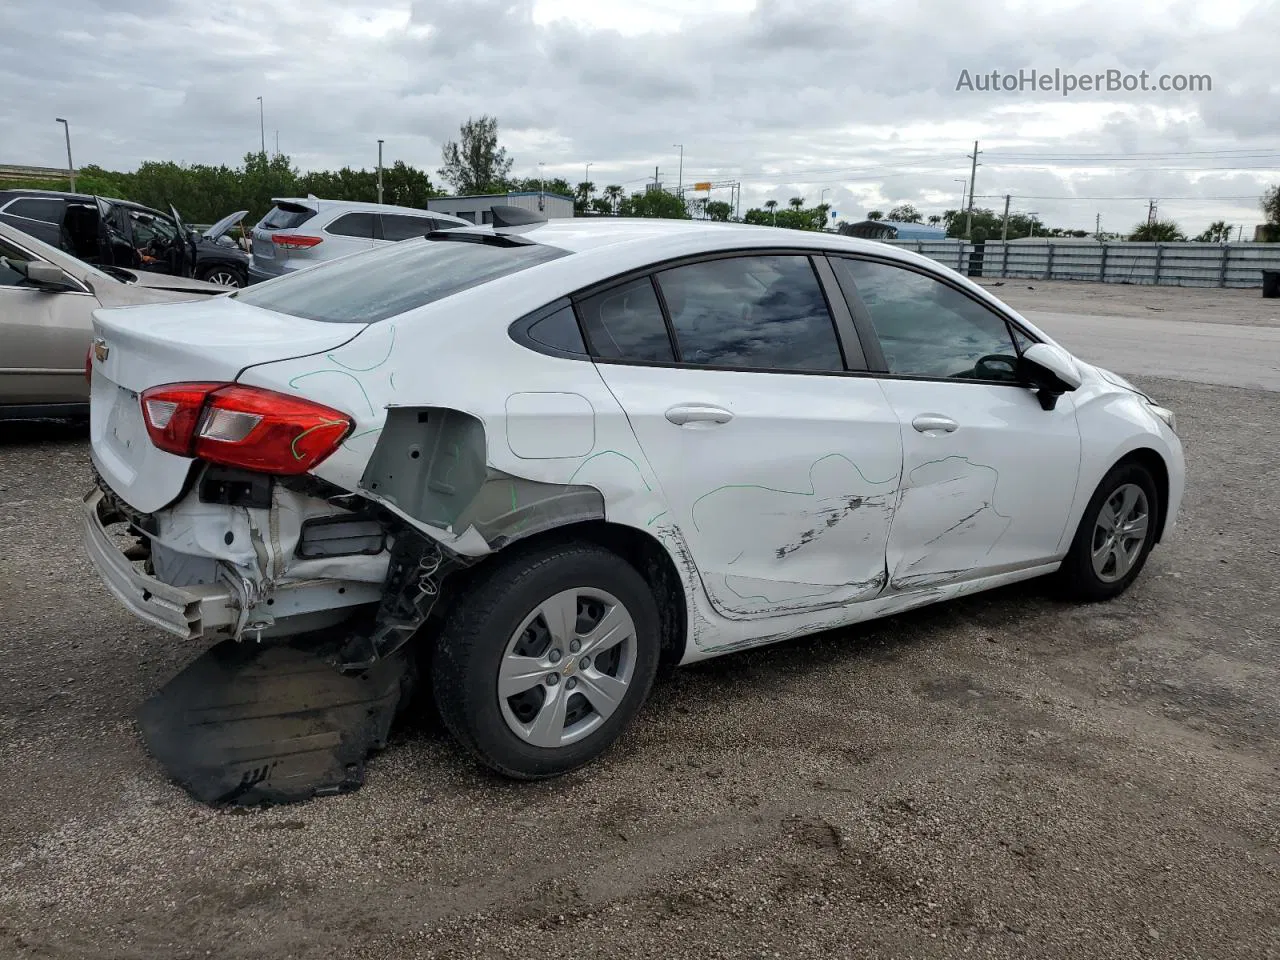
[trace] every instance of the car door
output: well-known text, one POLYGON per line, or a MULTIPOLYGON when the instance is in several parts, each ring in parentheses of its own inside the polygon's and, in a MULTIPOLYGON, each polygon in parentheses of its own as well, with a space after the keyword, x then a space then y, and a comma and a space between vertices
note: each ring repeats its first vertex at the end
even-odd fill
POLYGON ((330 259, 373 248, 376 244, 375 237, 378 227, 378 215, 370 212, 349 212, 338 217, 325 227, 323 231, 329 238, 325 244, 325 259, 330 259))
MULTIPOLYGON (((85 354, 91 339, 91 315, 98 302, 87 290, 49 291, 32 287, 22 274, 0 262, 0 406, 87 402, 87 389, 84 379, 85 354)), ((0 256, 14 262, 32 262, 37 257, 0 237, 0 256)))
POLYGON ((681 532, 712 604, 726 617, 742 619, 816 609, 870 599, 883 590, 885 554, 900 473, 902 432, 877 380, 855 374, 864 364, 852 323, 825 261, 800 252, 759 253, 698 260, 630 279, 577 299, 575 305, 601 375, 628 415, 638 441, 662 487, 669 513, 650 522, 672 524, 681 532))
POLYGON ((923 268, 873 260, 834 257, 830 260, 858 323, 871 366, 882 371, 881 385, 901 424, 904 460, 901 491, 888 541, 889 587, 899 590, 1001 573, 1053 561, 1075 496, 1080 460, 1080 439, 1072 396, 1062 395, 1053 410, 1046 410, 1020 377, 1020 345, 1030 344, 1030 337, 977 298, 923 268))

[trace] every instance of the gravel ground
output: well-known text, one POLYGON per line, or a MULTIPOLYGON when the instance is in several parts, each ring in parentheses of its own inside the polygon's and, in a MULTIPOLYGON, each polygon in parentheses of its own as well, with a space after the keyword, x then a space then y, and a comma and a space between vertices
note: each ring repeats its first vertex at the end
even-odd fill
POLYGON ((658 686, 635 731, 595 766, 555 782, 520 786, 484 774, 458 753, 424 708, 372 763, 365 787, 351 795, 258 812, 214 812, 189 800, 143 751, 132 716, 140 701, 201 652, 136 623, 101 588, 80 549, 74 504, 88 484, 84 436, 50 425, 0 427, 0 761, 0 956, 21 958, 698 957, 1280 957, 1280 651, 1278 453, 1271 442, 1280 394, 1142 380, 1178 413, 1191 471, 1179 533, 1156 551, 1136 587, 1112 604, 1076 608, 1055 603, 1031 583, 850 630, 727 657, 680 671, 658 686))

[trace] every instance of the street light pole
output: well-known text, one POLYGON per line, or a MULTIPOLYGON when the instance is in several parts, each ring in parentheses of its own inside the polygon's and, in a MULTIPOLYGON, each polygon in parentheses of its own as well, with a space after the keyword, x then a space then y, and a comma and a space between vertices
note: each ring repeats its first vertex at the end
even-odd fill
POLYGON ((383 187, 383 145, 384 141, 378 138, 378 156, 377 179, 377 202, 382 205, 384 196, 383 187))
POLYGON ((678 195, 682 197, 683 195, 682 180, 683 156, 683 144, 674 144, 680 151, 679 157, 678 180, 678 195))
POLYGON ((70 190, 73 194, 76 190, 75 181, 75 172, 72 157, 69 132, 69 125, 68 121, 62 118, 56 118, 56 122, 63 124, 66 137, 66 143, 68 163, 68 170, 70 185, 70 190))
POLYGON ((264 157, 266 156, 265 143, 265 131, 264 116, 263 97, 258 95, 257 99, 260 107, 260 124, 261 152, 264 157))
POLYGON ((545 175, 544 170, 545 162, 538 162, 540 186, 539 199, 539 211, 545 211, 545 175))

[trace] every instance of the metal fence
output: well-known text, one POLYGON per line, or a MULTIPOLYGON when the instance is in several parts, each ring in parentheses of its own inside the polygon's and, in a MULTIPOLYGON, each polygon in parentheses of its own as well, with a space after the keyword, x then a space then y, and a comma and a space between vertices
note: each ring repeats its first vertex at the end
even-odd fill
POLYGON ((1095 243, 1031 242, 971 244, 957 240, 927 241, 894 240, 885 242, 918 252, 969 276, 1074 280, 1115 283, 1244 288, 1262 286, 1262 270, 1280 270, 1280 244, 1258 243, 1149 243, 1131 242, 1095 243))

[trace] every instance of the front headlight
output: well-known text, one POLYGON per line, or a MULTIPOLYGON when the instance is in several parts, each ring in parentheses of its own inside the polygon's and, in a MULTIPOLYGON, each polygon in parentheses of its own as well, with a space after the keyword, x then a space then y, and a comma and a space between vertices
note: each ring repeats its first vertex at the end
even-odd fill
POLYGON ((1149 403, 1149 409, 1158 417, 1176 434, 1177 430, 1176 416, 1172 410, 1154 403, 1149 403))

